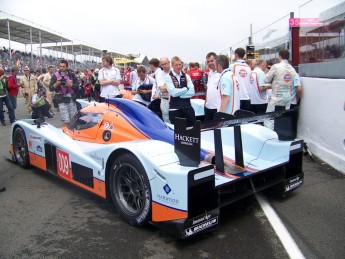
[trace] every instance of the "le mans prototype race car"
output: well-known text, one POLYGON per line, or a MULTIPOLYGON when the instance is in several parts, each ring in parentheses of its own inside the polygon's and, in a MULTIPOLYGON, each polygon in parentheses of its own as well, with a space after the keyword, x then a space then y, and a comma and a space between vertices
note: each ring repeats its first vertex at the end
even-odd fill
POLYGON ((76 114, 68 127, 58 128, 38 120, 26 119, 16 121, 11 127, 10 148, 11 160, 26 168, 34 166, 59 177, 104 198, 112 200, 122 218, 131 224, 139 226, 148 222, 177 237, 183 239, 215 229, 219 223, 219 212, 221 207, 263 190, 282 195, 292 191, 303 184, 302 160, 303 142, 290 135, 290 130, 279 130, 279 124, 286 124, 286 115, 290 111, 280 111, 257 116, 248 116, 201 122, 197 121, 193 128, 186 128, 185 120, 178 118, 173 130, 150 110, 135 102, 124 99, 107 99, 107 103, 94 103, 83 108, 76 114), (277 126, 276 132, 257 124, 251 124, 264 119, 274 119, 277 126))

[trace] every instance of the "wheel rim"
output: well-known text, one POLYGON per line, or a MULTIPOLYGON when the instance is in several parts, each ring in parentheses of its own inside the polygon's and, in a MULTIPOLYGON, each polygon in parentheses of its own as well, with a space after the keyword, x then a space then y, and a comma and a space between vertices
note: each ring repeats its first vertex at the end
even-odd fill
POLYGON ((16 132, 15 139, 15 155, 18 162, 21 163, 25 160, 28 154, 27 153, 26 141, 23 133, 21 132, 16 132))
POLYGON ((121 164, 121 166, 118 170, 117 176, 115 182, 115 190, 117 197, 120 202, 120 206, 125 209, 126 213, 133 215, 137 214, 141 212, 144 206, 145 202, 145 187, 144 182, 141 176, 137 170, 132 166, 128 164, 121 164))

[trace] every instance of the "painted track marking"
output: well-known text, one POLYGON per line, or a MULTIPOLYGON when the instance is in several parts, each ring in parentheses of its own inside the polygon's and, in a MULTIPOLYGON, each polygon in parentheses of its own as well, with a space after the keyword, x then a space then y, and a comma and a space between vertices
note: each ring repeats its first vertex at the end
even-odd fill
POLYGON ((292 259, 305 259, 305 258, 297 245, 293 239, 283 223, 279 217, 265 197, 262 194, 258 193, 254 196, 256 196, 257 200, 274 230, 282 243, 286 251, 290 257, 292 259))

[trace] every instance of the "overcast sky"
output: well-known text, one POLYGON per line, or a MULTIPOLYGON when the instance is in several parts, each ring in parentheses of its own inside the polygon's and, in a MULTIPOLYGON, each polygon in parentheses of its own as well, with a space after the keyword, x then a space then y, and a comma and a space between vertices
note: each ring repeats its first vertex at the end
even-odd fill
MULTIPOLYGON (((254 33, 259 30, 287 15, 291 12, 295 12, 295 17, 314 17, 318 17, 319 13, 344 1, 342 0, 293 0, 288 1, 274 0, 257 1, 253 0, 214 0, 210 1, 198 0, 181 0, 169 1, 149 0, 145 1, 139 0, 120 1, 116 0, 85 1, 61 0, 52 1, 32 0, 1 0, 0 10, 50 28, 73 40, 80 40, 101 49, 111 50, 126 54, 131 53, 146 55, 150 57, 179 56, 186 62, 193 61, 203 62, 208 51, 213 51, 218 53, 226 51, 230 46, 248 37, 250 33, 250 24, 252 24, 254 33)), ((287 29, 288 17, 275 25, 282 29, 287 29)), ((262 35, 256 35, 255 41, 261 41, 262 35)), ((273 24, 270 28, 277 30, 273 24)), ((247 41, 243 41, 244 48, 247 41)))

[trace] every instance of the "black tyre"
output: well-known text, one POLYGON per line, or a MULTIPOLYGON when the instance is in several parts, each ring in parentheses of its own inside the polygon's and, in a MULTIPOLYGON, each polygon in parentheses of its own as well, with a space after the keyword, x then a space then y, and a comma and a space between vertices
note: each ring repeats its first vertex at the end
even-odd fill
POLYGON ((15 129, 13 136, 13 141, 14 155, 17 162, 20 166, 24 168, 28 168, 30 165, 29 153, 28 148, 27 142, 24 130, 19 127, 15 129))
POLYGON ((151 200, 152 202, 150 185, 144 168, 137 158, 130 154, 125 154, 118 157, 113 163, 111 169, 109 181, 109 185, 112 198, 114 204, 122 218, 123 218, 132 225, 139 226, 146 224, 151 219, 151 200))

